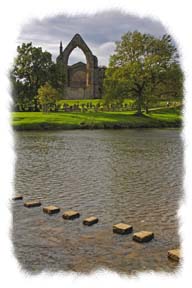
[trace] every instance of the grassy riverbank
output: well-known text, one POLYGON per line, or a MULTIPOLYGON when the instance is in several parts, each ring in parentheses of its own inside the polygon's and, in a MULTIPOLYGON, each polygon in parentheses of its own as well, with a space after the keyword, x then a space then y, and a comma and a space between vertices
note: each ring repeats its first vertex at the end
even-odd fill
POLYGON ((182 122, 181 117, 181 112, 179 108, 157 108, 159 109, 154 109, 147 115, 145 114, 141 117, 135 116, 135 111, 121 112, 74 112, 70 113, 60 112, 55 113, 51 112, 46 114, 41 112, 12 112, 12 125, 15 130, 36 130, 59 129, 93 129, 116 128, 151 128, 174 127, 180 127, 182 122))

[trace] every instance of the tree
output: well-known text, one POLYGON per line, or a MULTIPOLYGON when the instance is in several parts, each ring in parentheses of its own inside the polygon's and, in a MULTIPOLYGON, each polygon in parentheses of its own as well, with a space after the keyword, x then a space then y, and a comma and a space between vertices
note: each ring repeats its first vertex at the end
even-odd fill
POLYGON ((14 111, 24 111, 30 109, 31 103, 30 96, 30 92, 27 85, 26 85, 20 81, 16 80, 11 74, 12 92, 12 94, 14 107, 14 111))
POLYGON ((42 107, 42 111, 45 112, 49 112, 52 107, 55 106, 56 106, 56 100, 58 99, 59 95, 58 91, 54 88, 48 83, 44 83, 46 84, 42 86, 38 89, 38 93, 37 98, 38 102, 42 107))
POLYGON ((52 86, 58 91, 61 98, 63 97, 64 93, 64 89, 65 85, 64 85, 66 80, 66 76, 63 67, 62 62, 58 62, 53 64, 50 70, 50 81, 49 81, 52 86))
MULTIPOLYGON (((116 46, 115 53, 110 58, 109 68, 106 71, 106 76, 104 81, 105 93, 104 99, 107 101, 115 101, 122 100, 129 97, 134 98, 137 108, 137 115, 142 115, 142 107, 144 107, 148 110, 149 103, 157 99, 158 91, 159 87, 163 88, 166 94, 167 85, 169 78, 174 76, 174 73, 170 74, 176 64, 178 68, 178 56, 176 48, 173 44, 170 35, 165 35, 160 39, 148 34, 142 34, 136 31, 134 32, 129 32, 122 36, 122 40, 120 42, 116 42, 116 46)), ((177 83, 180 87, 182 81, 177 80, 177 83)), ((179 74, 177 74, 180 78, 179 74)))
POLYGON ((34 104, 36 112, 38 110, 36 97, 38 89, 41 85, 45 84, 50 78, 50 73, 51 69, 54 64, 51 59, 52 57, 50 53, 46 51, 43 52, 41 47, 33 47, 31 43, 23 43, 22 45, 17 47, 17 52, 18 54, 15 60, 14 66, 11 72, 11 77, 13 90, 14 102, 19 101, 22 105, 27 102, 32 106, 34 104))
POLYGON ((162 80, 158 87, 157 96, 168 101, 172 100, 170 99, 178 100, 176 99, 181 100, 183 96, 183 74, 180 66, 178 63, 174 63, 168 68, 170 69, 167 69, 165 77, 162 80))

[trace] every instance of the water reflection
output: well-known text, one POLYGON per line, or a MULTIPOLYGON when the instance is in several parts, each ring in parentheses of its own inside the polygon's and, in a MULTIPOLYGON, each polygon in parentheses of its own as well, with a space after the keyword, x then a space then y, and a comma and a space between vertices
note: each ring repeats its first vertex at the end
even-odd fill
POLYGON ((147 269, 171 271, 177 267, 175 263, 167 260, 167 250, 180 244, 177 232, 177 222, 176 215, 182 190, 182 146, 179 130, 173 129, 167 130, 148 129, 144 130, 116 130, 37 132, 15 132, 17 159, 15 181, 15 189, 17 193, 24 195, 25 200, 33 198, 42 200, 43 205, 55 204, 62 208, 60 213, 51 217, 43 214, 42 208, 26 209, 21 202, 13 203, 13 239, 16 255, 23 268, 33 272, 38 272, 44 269, 85 272, 102 267, 121 272, 130 273, 147 269), (133 225, 134 231, 145 230, 152 230, 155 234, 155 240, 143 245, 133 242, 131 235, 123 236, 112 234, 112 225, 121 221, 133 225), (62 212, 71 208, 80 211, 82 217, 71 222, 61 219, 62 212), (83 226, 82 219, 93 214, 99 218, 99 223, 91 227, 83 226))

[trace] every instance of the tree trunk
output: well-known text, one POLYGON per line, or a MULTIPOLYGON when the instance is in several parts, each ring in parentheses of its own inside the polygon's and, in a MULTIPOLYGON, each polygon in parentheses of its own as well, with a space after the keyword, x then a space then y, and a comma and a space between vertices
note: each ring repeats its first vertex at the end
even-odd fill
POLYGON ((140 116, 144 115, 142 113, 142 106, 143 98, 142 100, 143 96, 143 90, 145 85, 145 81, 141 84, 143 85, 141 85, 137 83, 135 83, 136 88, 134 90, 137 96, 137 109, 136 116, 140 116))
POLYGON ((37 100, 38 99, 34 98, 34 104, 35 108, 34 106, 35 112, 38 112, 38 105, 37 100))
POLYGON ((140 93, 142 92, 138 93, 138 100, 137 107, 137 111, 136 115, 138 116, 142 116, 142 93, 140 93))

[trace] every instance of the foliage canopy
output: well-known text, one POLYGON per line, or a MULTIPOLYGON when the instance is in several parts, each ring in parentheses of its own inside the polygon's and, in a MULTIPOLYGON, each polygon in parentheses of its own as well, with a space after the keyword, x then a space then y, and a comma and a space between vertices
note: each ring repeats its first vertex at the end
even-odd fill
POLYGON ((49 112, 53 105, 56 105, 56 100, 58 99, 59 95, 58 91, 54 88, 48 83, 46 83, 38 89, 38 93, 37 98, 39 103, 42 107, 43 112, 49 112))
POLYGON ((42 51, 42 47, 33 47, 31 43, 23 43, 22 45, 17 47, 17 56, 13 68, 11 72, 11 76, 13 92, 13 99, 15 104, 27 107, 35 106, 35 111, 38 111, 38 104, 36 96, 39 88, 41 86, 48 82, 55 88, 61 92, 65 78, 59 66, 52 61, 52 55, 46 51, 42 51))
POLYGON ((155 101, 158 97, 162 97, 167 94, 177 96, 181 96, 182 90, 182 73, 178 61, 178 55, 176 47, 173 44, 170 35, 165 35, 161 38, 156 38, 149 34, 143 34, 136 31, 134 32, 129 32, 122 36, 122 40, 120 42, 116 42, 116 46, 115 53, 110 58, 109 68, 106 71, 106 77, 104 82, 105 92, 105 102, 120 102, 125 98, 134 97, 137 108, 137 114, 142 115, 142 107, 148 108, 151 102, 155 101))

